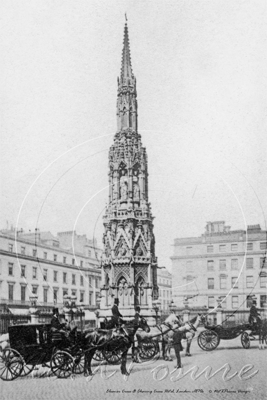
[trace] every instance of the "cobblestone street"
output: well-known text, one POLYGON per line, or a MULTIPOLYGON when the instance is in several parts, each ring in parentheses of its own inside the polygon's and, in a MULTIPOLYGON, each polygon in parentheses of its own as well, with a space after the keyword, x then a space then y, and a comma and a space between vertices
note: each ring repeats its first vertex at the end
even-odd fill
MULTIPOLYGON (((198 346, 196 340, 192 344, 192 357, 185 357, 183 351, 182 356, 183 369, 174 371, 175 361, 166 362, 161 359, 137 364, 133 364, 130 376, 126 380, 120 373, 120 366, 94 364, 94 369, 96 373, 93 377, 86 378, 80 374, 66 380, 61 380, 54 377, 48 377, 39 378, 32 376, 9 382, 0 381, 0 391, 3 400, 24 399, 31 400, 40 399, 44 400, 53 399, 115 399, 167 399, 177 398, 178 393, 180 399, 202 399, 206 398, 213 399, 266 399, 266 360, 267 350, 259 350, 256 342, 252 343, 252 347, 248 350, 243 349, 240 342, 240 338, 230 341, 222 341, 217 349, 212 352, 204 352, 198 346)), ((127 364, 128 368, 132 365, 129 359, 127 364)))

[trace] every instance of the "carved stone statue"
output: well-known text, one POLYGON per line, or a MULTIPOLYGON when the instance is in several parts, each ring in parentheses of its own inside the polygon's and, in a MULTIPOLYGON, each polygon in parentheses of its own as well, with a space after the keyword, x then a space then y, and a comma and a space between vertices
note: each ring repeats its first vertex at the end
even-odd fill
POLYGON ((138 183, 136 183, 138 182, 134 183, 133 190, 134 200, 139 200, 140 198, 140 191, 138 183))
POLYGON ((128 180, 126 176, 125 175, 126 171, 124 170, 122 170, 121 175, 122 173, 120 180, 120 196, 121 200, 127 200, 128 192, 128 180))

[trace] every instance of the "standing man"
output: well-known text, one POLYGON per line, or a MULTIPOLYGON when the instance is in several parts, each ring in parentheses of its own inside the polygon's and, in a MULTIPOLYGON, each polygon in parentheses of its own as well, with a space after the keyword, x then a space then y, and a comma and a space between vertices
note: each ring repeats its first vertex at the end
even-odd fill
POLYGON ((123 322, 122 317, 123 317, 120 312, 118 308, 119 304, 119 299, 115 297, 114 304, 111 310, 112 312, 112 319, 115 326, 120 326, 123 322))
MULTIPOLYGON (((129 337, 132 343, 132 358, 133 362, 135 362, 140 363, 141 361, 139 357, 139 354, 138 347, 135 347, 135 342, 137 342, 137 339, 136 334, 132 337, 129 336, 129 337)), ((140 314, 141 308, 140 310, 140 306, 136 306, 135 309, 135 314, 133 322, 134 322, 134 325, 138 325, 139 323, 139 319, 141 318, 140 314)))

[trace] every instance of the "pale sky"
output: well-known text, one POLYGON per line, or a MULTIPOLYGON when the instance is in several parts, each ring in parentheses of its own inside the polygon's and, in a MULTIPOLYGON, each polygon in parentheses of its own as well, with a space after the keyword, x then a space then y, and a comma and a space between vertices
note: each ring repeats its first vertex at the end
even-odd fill
POLYGON ((1 179, 1 228, 6 228, 8 222, 26 230, 49 230, 53 233, 75 229, 80 234, 95 235, 101 244, 103 231, 102 214, 108 198, 108 151, 116 131, 116 112, 117 78, 120 72, 125 13, 127 13, 133 71, 137 79, 139 123, 139 131, 148 154, 149 184, 150 201, 155 219, 156 252, 161 266, 171 267, 172 244, 175 237, 198 236, 202 234, 207 221, 223 220, 234 229, 246 229, 246 224, 260 224, 266 230, 267 191, 266 170, 267 143, 266 134, 267 75, 267 4, 265 0, 152 1, 24 0, 20 1, 0 0, 0 55, 1 179))

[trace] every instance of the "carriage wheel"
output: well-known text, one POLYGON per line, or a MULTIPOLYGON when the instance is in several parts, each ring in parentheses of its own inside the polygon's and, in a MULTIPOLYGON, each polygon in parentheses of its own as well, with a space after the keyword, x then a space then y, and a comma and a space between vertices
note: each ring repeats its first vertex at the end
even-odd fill
POLYGON ((0 355, 0 377, 1 379, 6 381, 10 381, 15 379, 21 375, 23 369, 24 361, 18 351, 11 349, 6 349, 1 352, 0 355))
POLYGON ((158 352, 159 351, 157 343, 156 343, 153 341, 149 342, 144 342, 140 344, 140 358, 145 359, 152 359, 158 352))
POLYGON ((199 346, 202 350, 211 351, 217 348, 218 344, 219 346, 220 339, 218 335, 215 331, 205 330, 199 334, 197 341, 199 346))
POLYGON ((241 336, 241 341, 243 348, 248 349, 250 348, 250 338, 248 333, 247 332, 243 332, 241 336))
POLYGON ((104 358, 109 364, 116 364, 120 362, 121 362, 122 358, 122 354, 125 349, 113 348, 115 349, 109 350, 108 350, 104 348, 102 351, 104 358))
POLYGON ((84 366, 85 362, 84 355, 81 351, 79 355, 79 352, 78 354, 74 356, 73 369, 72 373, 73 372, 75 374, 82 374, 84 371, 84 366))
POLYGON ((73 370, 74 359, 73 358, 68 352, 64 351, 56 351, 58 352, 54 353, 51 359, 50 364, 51 369, 52 373, 58 377, 59 378, 67 378, 72 374, 73 370))
POLYGON ((103 355, 102 350, 96 350, 93 357, 94 360, 100 362, 105 360, 103 359, 105 359, 103 355))

